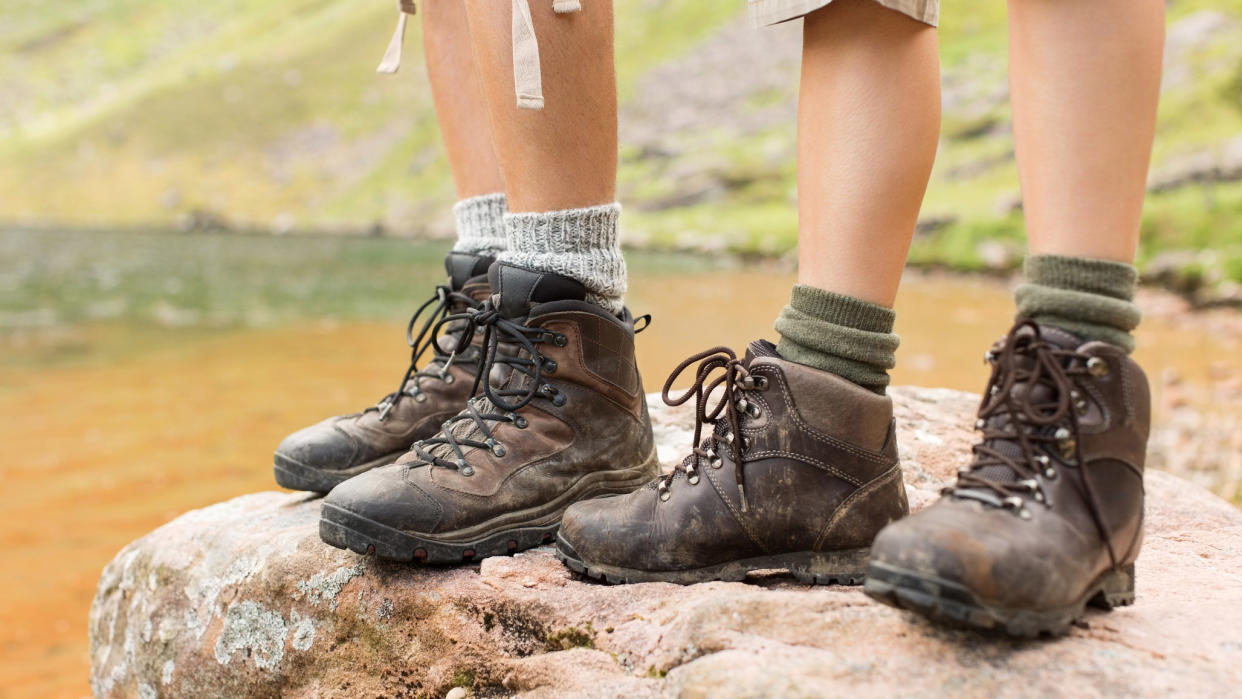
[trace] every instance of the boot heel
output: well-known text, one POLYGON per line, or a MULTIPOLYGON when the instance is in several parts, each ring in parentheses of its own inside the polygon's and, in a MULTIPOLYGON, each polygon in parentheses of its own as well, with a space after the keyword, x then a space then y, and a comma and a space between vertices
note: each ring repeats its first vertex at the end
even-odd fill
POLYGON ((1090 605, 1106 610, 1110 610, 1116 607, 1127 606, 1135 602, 1135 567, 1132 563, 1107 572, 1100 578, 1100 590, 1090 601, 1090 605))
POLYGON ((791 561, 787 567, 791 574, 801 583, 815 585, 861 585, 864 581, 870 554, 870 547, 865 548, 802 554, 797 561, 791 561))

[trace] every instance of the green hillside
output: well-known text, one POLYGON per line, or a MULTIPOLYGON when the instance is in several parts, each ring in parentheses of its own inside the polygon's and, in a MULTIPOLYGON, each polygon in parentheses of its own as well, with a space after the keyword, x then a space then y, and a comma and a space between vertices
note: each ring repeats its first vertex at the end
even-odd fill
MULTIPOLYGON (((226 227, 284 232, 309 230, 372 231, 426 236, 446 233, 452 195, 421 63, 418 31, 407 35, 407 66, 394 78, 372 72, 396 19, 392 4, 318 0, 189 2, 185 0, 85 0, 69 5, 28 0, 9 0, 0 33, 0 225, 226 227)), ((741 0, 618 0, 618 69, 623 103, 622 186, 628 240, 633 244, 785 254, 794 246, 792 89, 796 79, 796 48, 775 57, 772 45, 755 45, 748 62, 730 60, 729 51, 755 39, 744 31, 741 0), (705 112, 666 133, 652 133, 667 100, 703 81, 717 81, 695 104, 705 112), (657 78, 672 63, 687 84, 657 78)), ((1188 291, 1202 284, 1215 296, 1237 292, 1219 282, 1242 276, 1242 0, 1171 0, 1166 77, 1151 195, 1146 213, 1142 259, 1148 272, 1188 291)), ((912 261, 970 269, 1013 266, 1019 256, 1021 228, 1005 86, 1004 4, 944 0, 942 38, 946 102, 943 143, 912 261)))

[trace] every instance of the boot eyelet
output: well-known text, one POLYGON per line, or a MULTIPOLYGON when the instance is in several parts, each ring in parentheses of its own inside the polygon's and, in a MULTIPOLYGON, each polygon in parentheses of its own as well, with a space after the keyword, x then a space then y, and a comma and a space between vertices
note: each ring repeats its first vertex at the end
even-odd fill
POLYGON ((1106 361, 1099 357, 1090 357, 1086 363, 1086 367, 1089 373, 1097 378, 1106 376, 1110 373, 1110 368, 1106 361))
POLYGON ((709 466, 713 469, 717 469, 721 468, 723 464, 723 460, 717 455, 713 454, 709 461, 709 466))
POLYGON ((986 423, 984 419, 981 418, 976 420, 975 427, 977 429, 983 429, 986 423))
POLYGON ((526 429, 529 423, 528 423, 527 419, 522 416, 514 414, 513 418, 513 422, 515 426, 519 429, 526 429))
POLYGON ((459 465, 459 473, 465 477, 469 477, 473 475, 475 471, 473 467, 467 464, 459 465))
POLYGON ((659 499, 662 501, 668 501, 671 496, 670 490, 661 490, 659 494, 659 499))
POLYGON ((566 335, 558 333, 554 333, 552 337, 553 344, 558 347, 565 347, 568 341, 566 335))
POLYGON ((758 418, 761 413, 760 409, 758 405, 753 403, 748 406, 746 413, 752 418, 758 418))
POLYGON ((1017 514, 1021 519, 1025 520, 1029 520, 1033 517, 1028 509, 1023 508, 1023 509, 1018 510, 1017 514))
POLYGON ((492 454, 497 457, 502 457, 506 455, 507 451, 503 444, 493 441, 490 449, 492 454))
POLYGON ((420 392, 413 395, 414 400, 419 403, 427 402, 427 394, 420 392))
POLYGON ((744 451, 750 448, 752 443, 751 439, 748 437, 742 436, 742 447, 744 451))
POLYGON ((692 485, 696 485, 700 482, 700 478, 697 474, 693 474, 688 477, 688 483, 692 485))
POLYGON ((549 359, 545 359, 543 370, 546 373, 554 373, 558 370, 558 365, 556 361, 549 359))
POLYGON ((444 383, 452 385, 455 381, 456 377, 452 374, 447 373, 441 376, 444 383))
POLYGON ((756 375, 754 379, 756 390, 761 391, 766 391, 770 385, 768 378, 762 375, 756 375))
POLYGON ((559 407, 563 406, 567 403, 567 399, 564 393, 557 393, 553 400, 553 405, 559 407))
POLYGON ((1049 467, 1043 471, 1043 476, 1049 480, 1054 480, 1057 478, 1058 474, 1055 468, 1049 467))

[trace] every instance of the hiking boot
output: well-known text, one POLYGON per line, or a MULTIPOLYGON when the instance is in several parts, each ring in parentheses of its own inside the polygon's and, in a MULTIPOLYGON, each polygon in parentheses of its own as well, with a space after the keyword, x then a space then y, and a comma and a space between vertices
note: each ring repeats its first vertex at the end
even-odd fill
POLYGON ((983 439, 973 447, 974 459, 933 506, 884 530, 875 542, 865 590, 873 598, 947 624, 1005 631, 1013 636, 1058 635, 1083 616, 1088 604, 1106 609, 1134 602, 1134 563, 1139 553, 1143 515, 1143 469, 1149 426, 1149 390, 1145 374, 1121 348, 1103 342, 1084 342, 1068 332, 1028 321, 1019 324, 986 355, 993 371, 977 417, 983 439))
MULTIPOLYGON (((407 340, 412 349, 411 363, 403 375, 398 390, 387 395, 375 405, 357 413, 333 417, 289 435, 275 452, 275 478, 279 485, 287 489, 326 492, 347 479, 378 466, 393 463, 415 440, 435 434, 443 421, 458 412, 470 396, 480 361, 480 347, 472 346, 452 357, 431 341, 433 327, 445 316, 480 307, 490 293, 486 275, 491 258, 453 251, 446 259, 448 283, 436 287, 435 294, 416 311, 407 328, 407 340), (421 315, 431 309, 417 337, 412 335, 421 315), (429 350, 433 358, 420 370, 417 363, 429 350)), ((446 332, 440 344, 446 347, 456 341, 459 330, 446 332)))
POLYGON ((320 537, 329 544, 386 559, 435 563, 461 562, 520 551, 551 541, 567 506, 579 500, 630 492, 660 473, 655 446, 634 351, 634 324, 628 313, 621 319, 586 301, 583 285, 569 278, 497 263, 490 270, 495 295, 483 310, 463 318, 474 327, 482 328, 486 339, 483 392, 446 423, 439 436, 422 440, 392 465, 373 470, 336 487, 323 502, 320 537), (499 342, 513 343, 519 350, 509 357, 496 351, 499 342))
POLYGON ((661 581, 686 584, 711 580, 742 580, 751 570, 787 569, 803 583, 854 584, 862 581, 872 539, 886 524, 909 513, 897 452, 890 399, 867 390, 833 374, 782 359, 768 341, 753 342, 743 360, 724 347, 703 352, 681 363, 665 384, 663 398, 671 406, 696 398, 695 448, 673 471, 628 496, 579 503, 568 509, 557 539, 557 556, 573 570, 611 583, 661 581), (671 397, 668 390, 680 374, 697 360, 694 385, 678 398, 671 397), (712 407, 706 405, 717 388, 722 392, 712 407), (713 431, 701 440, 705 424, 713 431))

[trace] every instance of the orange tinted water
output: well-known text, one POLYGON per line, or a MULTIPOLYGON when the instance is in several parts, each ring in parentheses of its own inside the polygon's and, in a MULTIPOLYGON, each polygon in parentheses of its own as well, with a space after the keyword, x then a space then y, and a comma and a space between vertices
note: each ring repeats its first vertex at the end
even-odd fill
MULTIPOLYGON (((0 434, 6 452, 0 471, 6 506, 0 525, 0 620, 0 693, 15 696, 80 696, 88 693, 87 613, 100 569, 128 542, 187 510, 247 492, 272 488, 269 455, 283 435, 325 416, 362 407, 390 391, 406 361, 400 320, 389 323, 309 323, 271 330, 199 331, 142 331, 115 326, 85 328, 6 351, 13 360, 0 369, 0 434), (38 360, 52 351, 74 359, 49 365, 38 360)), ((787 297, 792 275, 759 271, 684 278, 660 275, 634 280, 631 303, 637 313, 653 312, 656 322, 639 337, 639 356, 648 391, 658 391, 668 370, 690 353, 721 343, 742 350, 747 340, 773 336, 771 321, 787 297)), ((977 390, 986 378, 979 356, 1006 327, 1012 310, 1007 288, 997 281, 917 276, 908 280, 897 305, 903 344, 895 382, 977 390)), ((1171 369, 1193 383, 1242 372, 1236 335, 1213 333, 1170 317, 1155 317, 1141 328, 1139 357, 1154 378, 1171 369)))

